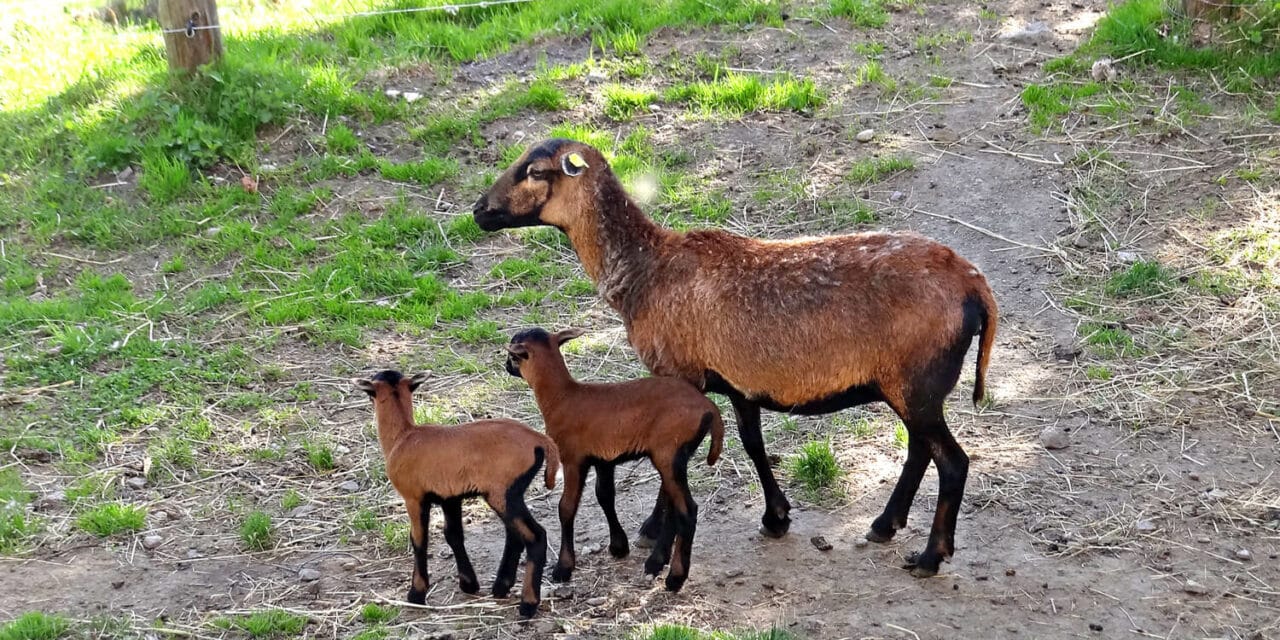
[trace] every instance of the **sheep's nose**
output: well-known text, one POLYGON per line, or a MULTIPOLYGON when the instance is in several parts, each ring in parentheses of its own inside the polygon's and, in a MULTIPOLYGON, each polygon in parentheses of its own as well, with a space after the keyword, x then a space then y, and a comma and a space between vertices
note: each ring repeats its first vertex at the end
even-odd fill
POLYGON ((481 196, 476 202, 473 207, 473 213, 476 214, 485 212, 487 209, 487 197, 481 196))

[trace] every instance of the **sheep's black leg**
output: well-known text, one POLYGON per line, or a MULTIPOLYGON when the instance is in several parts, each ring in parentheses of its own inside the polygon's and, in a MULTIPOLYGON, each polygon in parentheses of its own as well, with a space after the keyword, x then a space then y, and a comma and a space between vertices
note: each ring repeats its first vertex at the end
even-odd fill
POLYGON ((445 520, 444 535, 446 540, 454 554, 457 566, 460 589, 465 593, 471 594, 478 593, 479 585, 472 564, 465 548, 462 517, 462 498, 453 498, 441 502, 445 520))
POLYGON ((913 559, 912 574, 918 577, 928 577, 936 574, 942 561, 950 558, 954 553, 954 537, 959 508, 963 497, 969 462, 968 457, 952 436, 944 421, 939 417, 930 432, 930 448, 933 452, 939 478, 939 492, 937 506, 926 548, 913 559))
POLYGON ((659 490, 654 508, 652 512, 641 526, 635 544, 636 548, 651 548, 660 535, 667 512, 667 499, 665 493, 659 490))
POLYGON ((506 530, 506 539, 503 552, 492 589, 493 596, 504 599, 509 593, 515 581, 520 555, 524 545, 517 531, 509 527, 506 530))
POLYGON ((426 592, 429 587, 429 577, 427 555, 428 529, 430 514, 430 502, 423 500, 413 500, 406 498, 404 501, 408 512, 411 526, 410 536, 414 559, 414 568, 410 589, 406 598, 408 602, 421 605, 425 603, 426 592))
POLYGON ((609 551, 614 558, 625 558, 629 552, 629 545, 626 534, 620 523, 615 506, 615 494, 614 471, 615 467, 612 463, 600 462, 595 465, 596 477, 596 496, 599 504, 604 512, 610 532, 610 538, 609 551))
POLYGON ((574 522, 585 482, 585 476, 588 468, 585 463, 571 463, 564 461, 563 471, 564 475, 564 487, 559 506, 559 514, 562 538, 558 561, 552 573, 552 580, 556 582, 565 582, 570 580, 576 564, 576 552, 574 548, 574 522))
POLYGON ((521 616, 530 617, 536 614, 540 600, 542 574, 546 559, 547 542, 545 530, 532 517, 523 500, 523 496, 508 497, 506 515, 507 527, 516 532, 525 543, 526 559, 522 596, 518 609, 521 616))
POLYGON ((686 507, 682 497, 682 492, 676 480, 674 470, 655 461, 655 465, 661 477, 661 491, 666 495, 667 508, 660 533, 644 565, 645 574, 656 577, 667 564, 669 559, 674 540, 681 531, 682 521, 686 507))
MULTIPOLYGON (((895 488, 881 515, 875 519, 865 537, 872 542, 886 542, 893 538, 897 530, 906 526, 909 511, 921 481, 931 460, 928 443, 924 430, 908 428, 908 454, 895 488)), ((913 422, 905 421, 908 425, 913 422)))
POLYGON ((762 520, 761 533, 771 537, 780 537, 788 532, 790 522, 789 513, 790 505, 774 477, 765 448, 760 423, 760 407, 737 394, 729 396, 737 420, 740 438, 756 469, 765 498, 766 508, 762 520))
POLYGON ((682 448, 673 463, 674 479, 681 495, 672 498, 674 503, 683 505, 683 509, 673 510, 673 523, 676 534, 672 542, 670 556, 670 569, 665 581, 666 589, 673 592, 679 591, 687 579, 691 561, 691 551, 696 528, 698 504, 693 500, 688 484, 687 467, 689 458, 696 449, 701 440, 701 435, 690 445, 682 448))

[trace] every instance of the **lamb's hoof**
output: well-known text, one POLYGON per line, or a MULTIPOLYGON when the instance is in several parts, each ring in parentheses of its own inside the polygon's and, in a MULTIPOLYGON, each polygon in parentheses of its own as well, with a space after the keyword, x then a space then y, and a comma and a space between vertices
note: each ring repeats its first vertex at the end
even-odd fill
POLYGON ((459 584, 460 590, 467 594, 476 594, 479 590, 479 585, 477 580, 474 578, 459 577, 459 584))
POLYGON ((612 557, 619 559, 627 557, 630 552, 630 547, 625 539, 618 544, 612 543, 609 546, 609 551, 612 557))
POLYGON ((646 576, 656 577, 666 565, 665 559, 657 557, 651 555, 646 561, 644 565, 644 571, 646 576))
POLYGON ((935 576, 938 574, 942 558, 922 553, 914 553, 907 557, 906 563, 903 566, 904 569, 909 569, 911 574, 917 578, 927 578, 935 576))
POLYGON ((514 583, 509 581, 498 581, 493 584, 492 591, 492 595, 496 598, 507 598, 514 583))
POLYGON ((521 617, 526 618, 531 618, 537 613, 538 607, 538 603, 521 602, 518 606, 518 612, 521 617))
POLYGON ((787 534, 791 521, 791 519, 786 515, 779 517, 770 512, 766 512, 762 519, 762 525, 759 530, 762 535, 771 538, 780 538, 787 534))
POLYGON ((426 590, 418 590, 411 587, 406 598, 409 603, 419 605, 424 605, 425 603, 426 590))
POLYGON ((636 539, 633 544, 637 549, 651 549, 656 543, 656 538, 645 535, 642 532, 636 539))
POLYGON ((558 565, 551 571, 551 577, 552 581, 558 583, 569 582, 572 576, 573 570, 572 568, 566 568, 558 565))
POLYGON ((886 533, 879 532, 874 529, 869 529, 865 535, 865 539, 871 542, 880 543, 886 543, 892 540, 892 539, 897 532, 891 529, 886 533))
POLYGON ((668 574, 665 580, 665 586, 666 590, 674 593, 680 591, 688 576, 676 576, 669 573, 668 574))

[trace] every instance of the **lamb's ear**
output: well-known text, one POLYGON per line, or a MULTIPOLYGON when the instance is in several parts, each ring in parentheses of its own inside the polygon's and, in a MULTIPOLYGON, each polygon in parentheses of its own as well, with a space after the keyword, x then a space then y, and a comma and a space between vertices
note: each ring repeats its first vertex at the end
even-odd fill
POLYGON ((431 374, 428 370, 427 372, 421 372, 413 376, 410 380, 409 387, 412 394, 420 385, 428 379, 431 374))
POLYGON ((355 378, 351 380, 356 387, 371 396, 375 395, 375 387, 373 382, 369 380, 361 378, 355 378))
POLYGON ((585 334, 586 330, 579 328, 569 328, 558 332, 552 336, 557 346, 563 345, 566 342, 585 334))
POLYGON ((562 170, 565 175, 572 177, 580 176, 589 166, 579 153, 574 152, 563 155, 561 160, 562 170))
POLYGON ((509 353, 518 357, 528 357, 528 350, 526 345, 522 343, 511 343, 505 346, 509 353))

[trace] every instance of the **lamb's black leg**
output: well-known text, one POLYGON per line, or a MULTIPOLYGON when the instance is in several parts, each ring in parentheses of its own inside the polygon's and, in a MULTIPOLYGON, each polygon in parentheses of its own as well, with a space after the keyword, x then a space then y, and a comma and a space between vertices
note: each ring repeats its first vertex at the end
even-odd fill
POLYGON ((761 534, 771 537, 780 537, 788 532, 790 521, 789 515, 790 505, 774 477, 764 445, 760 422, 760 407, 738 395, 729 395, 737 420, 740 438, 745 449, 756 469, 765 498, 766 507, 762 520, 761 534))
POLYGON ((665 493, 659 489, 654 509, 642 525, 634 544, 638 548, 651 548, 660 535, 667 512, 667 499, 665 493))
POLYGON ((460 589, 465 593, 472 594, 479 592, 479 585, 472 564, 465 548, 462 517, 462 498, 453 498, 441 502, 445 520, 444 536, 454 554, 457 566, 460 589))
POLYGON ((518 567, 518 563, 524 544, 519 534, 509 526, 506 530, 506 539, 503 552, 492 589, 493 596, 500 598, 505 598, 514 584, 518 567))
POLYGON ((507 500, 507 526, 518 534, 520 538, 525 544, 526 558, 525 571, 521 601, 518 607, 519 614, 524 617, 531 617, 536 613, 541 599, 541 585, 543 570, 546 560, 547 542, 545 530, 533 518, 521 497, 507 500))
POLYGON ((930 439, 930 448, 933 452, 939 479, 939 490, 937 506, 928 541, 924 550, 914 557, 911 569, 915 577, 929 577, 937 574, 942 561, 950 558, 954 553, 954 538, 959 509, 963 497, 969 462, 968 457, 952 436, 940 415, 938 421, 931 424, 931 430, 927 432, 930 439))
POLYGON ((414 559, 414 568, 411 581, 411 586, 406 598, 409 603, 421 605, 425 603, 426 593, 429 587, 428 555, 427 551, 430 513, 431 504, 426 500, 413 500, 406 497, 404 501, 409 515, 411 528, 410 536, 414 559))
POLYGON ((612 463, 600 462, 595 465, 596 475, 596 496, 599 504, 604 512, 610 532, 610 538, 609 551, 614 558, 625 558, 629 552, 629 545, 625 531, 621 525, 615 507, 615 492, 614 471, 615 467, 612 463))
POLYGON ((552 572, 552 580, 556 582, 568 582, 576 565, 576 551, 574 545, 574 523, 579 505, 588 467, 585 463, 572 463, 563 460, 563 468, 564 482, 562 495, 559 504, 559 514, 562 538, 558 560, 552 572))

